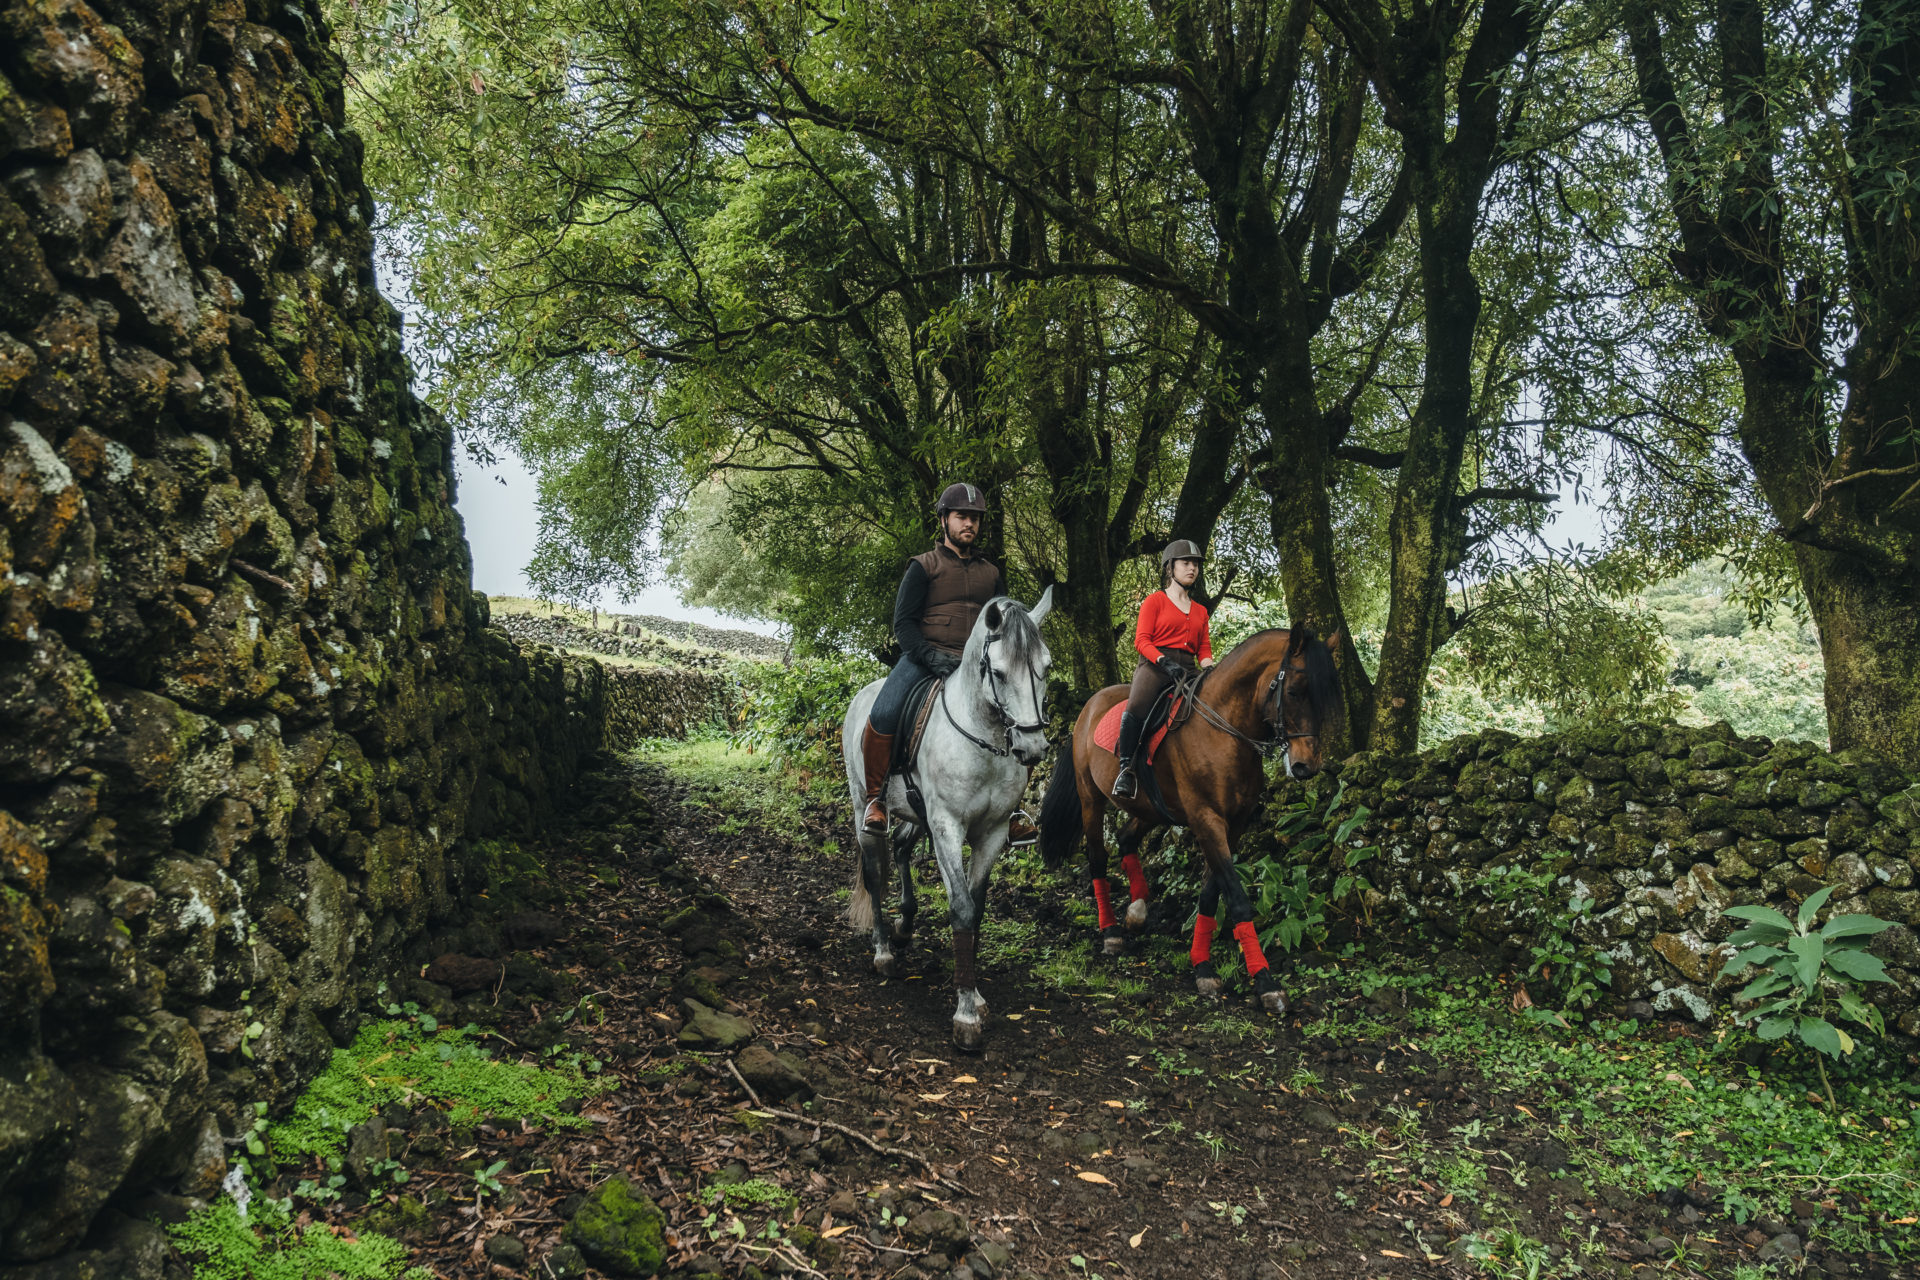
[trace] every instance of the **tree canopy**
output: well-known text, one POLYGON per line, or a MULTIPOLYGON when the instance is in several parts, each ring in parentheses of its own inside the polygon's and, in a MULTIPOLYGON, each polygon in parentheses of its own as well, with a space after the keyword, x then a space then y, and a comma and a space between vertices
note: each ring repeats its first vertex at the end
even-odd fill
POLYGON ((891 600, 903 560, 927 544, 938 489, 966 477, 989 493, 988 553, 1005 561, 1016 595, 1058 587, 1058 643, 1079 686, 1119 679, 1130 620, 1165 540, 1186 536, 1209 550, 1207 598, 1284 599, 1286 616, 1336 637, 1350 747, 1412 748, 1440 653, 1458 651, 1497 688, 1603 713, 1667 706, 1671 657, 1631 594, 1703 557, 1723 556, 1751 614, 1803 595, 1827 657, 1826 704, 1836 743, 1920 755, 1919 463, 1907 363, 1916 303, 1909 179, 1919 115, 1911 6, 1876 0, 1805 14, 1735 1, 1099 0, 695 5, 607 0, 360 2, 335 12, 388 237, 422 306, 426 382, 473 447, 517 449, 541 476, 537 585, 565 595, 672 573, 708 603, 790 622, 800 645, 888 652, 891 600), (1548 547, 1543 536, 1556 496, 1578 491, 1602 503, 1610 535, 1596 546, 1548 547))

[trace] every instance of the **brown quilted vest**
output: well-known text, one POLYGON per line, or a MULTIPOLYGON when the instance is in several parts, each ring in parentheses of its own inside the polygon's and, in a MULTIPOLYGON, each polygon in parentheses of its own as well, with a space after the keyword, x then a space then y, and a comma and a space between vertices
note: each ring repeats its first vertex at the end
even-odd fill
POLYGON ((941 543, 933 549, 914 558, 923 568, 929 579, 925 608, 920 620, 923 634, 930 644, 956 654, 962 652, 980 611, 992 597, 999 574, 998 567, 978 555, 964 560, 941 543))

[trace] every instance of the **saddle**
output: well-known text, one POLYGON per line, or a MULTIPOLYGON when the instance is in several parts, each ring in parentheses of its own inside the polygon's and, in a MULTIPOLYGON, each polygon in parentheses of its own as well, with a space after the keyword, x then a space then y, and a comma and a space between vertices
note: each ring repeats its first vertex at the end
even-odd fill
MULTIPOLYGON (((1151 765, 1160 744, 1170 731, 1184 721, 1185 699, 1180 686, 1170 683, 1156 698, 1150 708, 1142 729, 1143 757, 1144 764, 1151 765)), ((1096 745, 1110 753, 1116 753, 1120 722, 1126 707, 1124 699, 1108 710, 1095 727, 1094 740, 1096 745)))
POLYGON ((927 676, 912 687, 903 707, 901 722, 902 730, 896 733, 889 765, 889 776, 897 774, 902 778, 909 804, 924 831, 928 824, 925 801, 915 781, 912 770, 932 712, 944 683, 944 677, 927 676))

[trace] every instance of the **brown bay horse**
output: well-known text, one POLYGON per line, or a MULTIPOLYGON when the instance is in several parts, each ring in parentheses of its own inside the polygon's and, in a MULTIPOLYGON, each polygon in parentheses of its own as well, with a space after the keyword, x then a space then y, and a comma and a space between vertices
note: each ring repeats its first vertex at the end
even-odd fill
MULTIPOLYGON (((1150 767, 1169 814, 1194 833, 1207 865, 1190 953, 1198 992, 1218 997, 1221 985, 1211 962, 1211 945, 1221 896, 1227 899, 1227 930, 1240 947, 1255 992, 1268 1012, 1284 1014, 1287 1004, 1259 945, 1249 900, 1233 861, 1240 837, 1262 804, 1266 755, 1279 752, 1293 777, 1308 778, 1322 768, 1321 735, 1342 706, 1331 650, 1306 627, 1260 631, 1241 643, 1199 680, 1193 706, 1161 743, 1150 767)), ((1040 847, 1047 867, 1063 866, 1083 833, 1088 845, 1088 868, 1107 954, 1120 954, 1126 943, 1109 904, 1104 814, 1112 804, 1129 816, 1117 839, 1131 890, 1126 925, 1135 930, 1145 925, 1147 885, 1136 854, 1144 836, 1168 820, 1154 807, 1144 776, 1136 797, 1122 801, 1108 792, 1119 768, 1116 756, 1094 744, 1094 730, 1108 710, 1128 696, 1127 684, 1100 689, 1083 708, 1073 730, 1071 763, 1062 754, 1042 804, 1040 847)))

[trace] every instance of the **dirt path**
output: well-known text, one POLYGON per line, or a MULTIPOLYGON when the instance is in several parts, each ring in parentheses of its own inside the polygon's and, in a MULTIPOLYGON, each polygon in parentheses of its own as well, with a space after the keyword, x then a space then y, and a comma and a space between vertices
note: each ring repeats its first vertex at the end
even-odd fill
MULTIPOLYGON (((483 1125, 465 1152, 403 1155, 434 1211, 412 1241, 443 1276, 583 1274, 560 1234, 582 1191, 621 1171, 666 1211, 673 1274, 874 1276, 1347 1277, 1458 1275, 1733 1276, 1765 1257, 1838 1275, 1889 1275, 1873 1262, 1802 1245, 1806 1223, 1729 1223, 1682 1189, 1659 1203, 1566 1175, 1569 1155, 1545 1130, 1559 1097, 1497 1094, 1419 1050, 1394 987, 1364 998, 1331 981, 1293 983, 1302 1008, 1287 1028, 1255 1017, 1243 991, 1223 1006, 1200 1004, 1164 956, 1184 949, 1169 937, 1063 991, 1056 947, 1041 966, 1016 931, 982 951, 982 990, 992 1005, 987 1052, 967 1058, 950 1047, 950 965, 939 907, 923 910, 923 941, 904 953, 904 977, 883 984, 869 973, 867 945, 837 919, 851 859, 826 855, 843 815, 818 808, 786 833, 699 803, 686 782, 652 766, 620 765, 591 781, 572 830, 556 832, 545 855, 560 933, 508 964, 502 992, 467 995, 453 1018, 486 1004, 515 1046, 537 1048, 561 1037, 602 1059, 620 1087, 585 1104, 592 1132, 550 1134, 483 1125), (725 1019, 691 1018, 688 998, 750 1023, 751 1040, 723 1051, 682 1048, 682 1031, 725 1019), (1454 1190, 1428 1176, 1445 1141, 1480 1157, 1454 1190), (502 1159, 504 1192, 473 1211, 471 1168, 502 1159), (743 1181, 752 1188, 712 1205, 701 1188, 743 1181), (879 1155, 847 1132, 922 1160, 879 1155), (758 1080, 756 1109, 734 1071, 758 1080)), ((988 917, 1033 923, 1048 943, 1090 936, 1052 892, 1032 893, 996 886, 988 917)))

